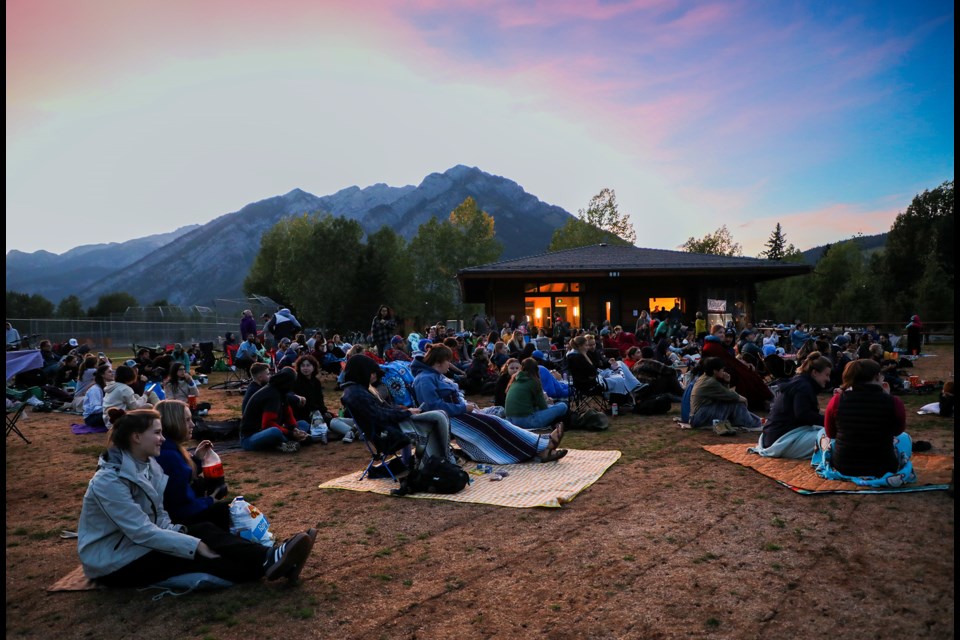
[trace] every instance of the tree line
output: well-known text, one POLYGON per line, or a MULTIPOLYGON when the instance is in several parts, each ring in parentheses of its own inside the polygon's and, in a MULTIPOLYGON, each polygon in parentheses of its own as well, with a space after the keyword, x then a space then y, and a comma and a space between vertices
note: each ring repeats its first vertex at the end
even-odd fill
MULTIPOLYGON (((854 238, 828 246, 810 274, 762 283, 757 286, 755 318, 791 322, 800 317, 808 321, 882 322, 905 323, 914 314, 931 321, 952 321, 954 317, 954 181, 946 181, 937 187, 917 195, 906 209, 897 216, 887 236, 885 247, 881 251, 863 252, 854 238)), ((690 238, 681 248, 688 251, 736 256, 742 255, 741 246, 734 242, 730 232, 724 226, 700 239, 690 238)), ((801 252, 788 242, 781 226, 778 222, 759 257, 788 262, 803 262, 801 252)))

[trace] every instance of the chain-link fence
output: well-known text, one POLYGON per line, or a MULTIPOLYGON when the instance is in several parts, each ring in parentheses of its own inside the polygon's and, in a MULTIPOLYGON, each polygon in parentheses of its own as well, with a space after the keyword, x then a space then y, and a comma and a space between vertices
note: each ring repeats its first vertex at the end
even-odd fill
POLYGON ((220 322, 213 318, 207 321, 175 321, 168 322, 152 321, 102 320, 36 319, 7 319, 30 344, 23 344, 24 348, 37 346, 40 339, 47 339, 54 343, 63 343, 74 337, 81 344, 88 344, 93 351, 101 351, 124 349, 134 344, 149 346, 164 345, 178 342, 187 345, 200 342, 209 341, 219 344, 226 332, 238 332, 238 321, 220 322))

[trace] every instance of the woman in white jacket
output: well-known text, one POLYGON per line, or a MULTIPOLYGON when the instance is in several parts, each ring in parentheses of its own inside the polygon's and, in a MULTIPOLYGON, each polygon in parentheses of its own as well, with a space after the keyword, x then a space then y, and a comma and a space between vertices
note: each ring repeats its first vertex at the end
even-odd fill
POLYGON ((125 411, 152 407, 146 396, 137 395, 129 385, 135 381, 137 377, 136 372, 133 368, 126 365, 116 367, 114 381, 105 385, 102 412, 105 426, 112 427, 108 412, 112 408, 118 408, 125 411))
POLYGON ((173 525, 163 505, 163 495, 168 478, 155 459, 164 441, 159 413, 153 410, 136 410, 128 413, 113 408, 111 415, 113 426, 106 451, 101 455, 98 470, 91 480, 84 496, 78 531, 78 549, 85 576, 107 586, 139 587, 187 573, 206 573, 234 582, 254 581, 264 576, 271 580, 286 577, 293 581, 297 579, 312 547, 315 530, 297 534, 271 549, 228 533, 208 522, 186 525, 173 525))

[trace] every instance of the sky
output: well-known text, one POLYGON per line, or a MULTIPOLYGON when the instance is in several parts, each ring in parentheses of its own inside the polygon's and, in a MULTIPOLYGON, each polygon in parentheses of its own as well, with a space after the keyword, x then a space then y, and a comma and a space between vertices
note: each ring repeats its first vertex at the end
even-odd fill
POLYGON ((298 187, 321 197, 349 186, 418 184, 426 175, 463 164, 512 179, 534 196, 576 214, 603 188, 614 189, 621 212, 631 216, 639 246, 672 249, 726 225, 745 255, 757 255, 779 221, 788 241, 801 249, 886 230, 917 194, 954 178, 954 7, 946 0, 865 1, 489 0, 203 0, 7 0, 6 250, 62 252, 82 244, 123 241, 197 224, 298 187))

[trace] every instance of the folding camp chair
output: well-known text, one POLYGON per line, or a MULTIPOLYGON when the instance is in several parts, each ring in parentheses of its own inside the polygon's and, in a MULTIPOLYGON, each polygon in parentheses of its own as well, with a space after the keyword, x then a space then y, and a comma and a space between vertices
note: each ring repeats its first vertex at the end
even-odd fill
POLYGON ((28 444, 31 442, 26 438, 17 425, 17 423, 23 414, 27 404, 26 402, 20 402, 7 408, 6 413, 6 434, 7 438, 13 431, 28 444))
MULTIPOLYGON (((356 420, 356 425, 360 434, 360 438, 366 446, 370 455, 370 461, 358 480, 362 481, 373 470, 385 471, 395 483, 399 481, 390 465, 393 460, 399 458, 403 463, 405 467, 409 468, 412 455, 410 438, 403 433, 395 440, 377 443, 373 436, 374 432, 370 425, 362 425, 356 420)), ((352 417, 349 404, 340 399, 345 409, 347 417, 352 417)))
POLYGON ((572 382, 570 386, 571 394, 571 412, 579 414, 583 413, 586 409, 593 408, 603 413, 609 412, 610 408, 609 402, 606 396, 606 387, 598 382, 589 387, 578 386, 572 382))
POLYGON ((227 364, 227 377, 223 382, 212 385, 208 388, 214 390, 241 391, 245 390, 250 381, 249 368, 242 366, 238 366, 235 356, 240 345, 228 345, 224 351, 227 364))

